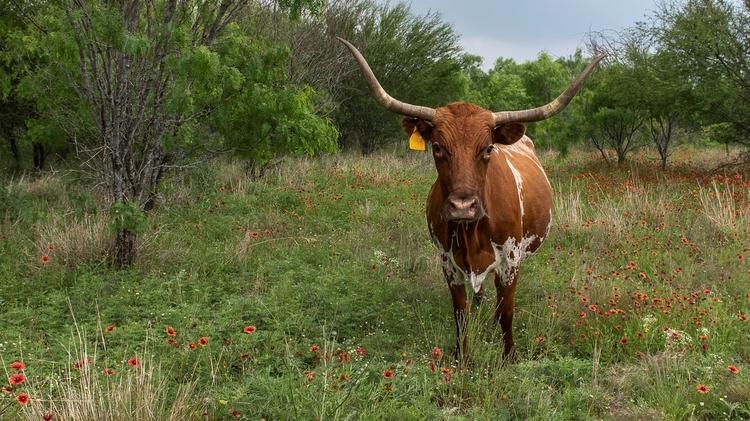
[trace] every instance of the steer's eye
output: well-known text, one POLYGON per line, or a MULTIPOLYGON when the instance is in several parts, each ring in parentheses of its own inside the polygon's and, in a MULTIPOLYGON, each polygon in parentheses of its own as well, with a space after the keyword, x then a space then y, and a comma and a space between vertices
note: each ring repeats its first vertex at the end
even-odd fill
POLYGON ((432 144, 432 149, 434 154, 438 154, 442 152, 442 149, 440 145, 436 142, 432 144))
POLYGON ((488 157, 494 150, 494 145, 489 145, 485 150, 485 153, 488 157))

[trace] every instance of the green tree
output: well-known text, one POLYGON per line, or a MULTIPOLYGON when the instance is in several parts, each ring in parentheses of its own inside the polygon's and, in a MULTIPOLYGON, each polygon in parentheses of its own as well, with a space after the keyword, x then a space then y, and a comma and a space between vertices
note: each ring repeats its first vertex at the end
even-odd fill
MULTIPOLYGON (((168 169, 181 164, 190 155, 208 145, 215 145, 241 153, 259 166, 285 152, 308 153, 333 149, 337 133, 328 122, 314 115, 311 103, 315 95, 312 90, 295 88, 286 83, 285 70, 288 49, 251 40, 246 26, 240 25, 250 2, 164 0, 153 2, 130 1, 110 3, 93 0, 68 0, 49 4, 35 18, 41 30, 19 34, 18 56, 33 53, 42 59, 25 61, 28 67, 20 84, 27 98, 37 98, 36 106, 45 121, 52 121, 72 139, 99 181, 107 184, 112 202, 116 233, 112 258, 116 266, 127 267, 135 258, 137 230, 154 201, 158 187, 168 169)), ((50 138, 52 127, 38 124, 29 126, 31 135, 50 138)))
POLYGON ((633 76, 633 68, 619 63, 611 63, 591 79, 592 95, 586 98, 584 107, 588 120, 585 131, 593 146, 598 149, 608 163, 607 149, 611 149, 615 152, 618 164, 622 165, 626 160, 628 154, 642 145, 639 132, 646 120, 646 113, 641 109, 637 92, 639 88, 637 78, 633 76))
POLYGON ((330 2, 320 16, 300 21, 289 35, 292 52, 292 74, 297 80, 311 85, 328 95, 323 106, 334 120, 341 133, 341 144, 346 147, 357 147, 364 153, 369 153, 390 141, 403 138, 394 116, 377 105, 344 47, 337 42, 333 35, 348 39, 362 52, 380 81, 391 94, 405 101, 430 106, 439 106, 463 98, 469 82, 462 72, 462 55, 457 36, 450 25, 442 21, 439 15, 432 13, 422 16, 413 15, 407 4, 381 4, 372 0, 334 1, 330 2))
POLYGON ((688 0, 684 2, 664 2, 656 12, 653 30, 660 45, 659 49, 674 54, 677 72, 688 76, 693 89, 691 108, 694 117, 704 126, 728 123, 734 127, 726 133, 734 135, 732 141, 750 146, 750 68, 750 3, 724 0, 688 0))
POLYGON ((34 48, 26 48, 27 39, 23 36, 29 31, 36 30, 34 20, 29 18, 37 13, 42 6, 39 2, 19 1, 0 6, 0 138, 3 138, 13 158, 16 169, 22 168, 22 155, 29 144, 33 152, 33 164, 36 169, 43 169, 48 153, 53 149, 64 150, 64 142, 60 141, 60 130, 53 122, 40 116, 36 100, 28 95, 27 89, 22 83, 28 63, 35 63, 42 59, 34 48), (23 50, 24 54, 17 54, 23 50))

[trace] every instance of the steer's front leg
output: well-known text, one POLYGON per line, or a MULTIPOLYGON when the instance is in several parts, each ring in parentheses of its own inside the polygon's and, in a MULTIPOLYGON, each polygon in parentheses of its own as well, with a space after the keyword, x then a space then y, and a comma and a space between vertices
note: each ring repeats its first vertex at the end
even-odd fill
POLYGON ((446 276, 451 293, 455 323, 456 323, 457 343, 456 350, 454 357, 457 363, 463 363, 468 357, 468 339, 466 333, 467 320, 468 316, 467 305, 467 295, 465 287, 463 283, 453 282, 451 278, 446 276))
POLYGON ((495 312, 495 320, 501 327, 504 344, 504 348, 503 355, 504 359, 512 361, 516 359, 512 330, 514 311, 515 295, 517 275, 517 270, 514 269, 504 275, 500 273, 495 274, 495 283, 497 291, 497 300, 495 312))

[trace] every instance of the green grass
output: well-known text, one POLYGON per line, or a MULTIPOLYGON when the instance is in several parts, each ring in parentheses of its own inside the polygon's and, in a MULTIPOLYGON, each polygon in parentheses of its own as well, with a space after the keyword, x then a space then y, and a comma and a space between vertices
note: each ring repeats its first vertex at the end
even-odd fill
POLYGON ((747 175, 717 179, 704 175, 714 161, 711 153, 683 150, 672 169, 663 175, 646 156, 624 169, 603 167, 593 155, 578 153, 566 159, 543 157, 555 191, 555 224, 543 248, 521 266, 514 333, 520 358, 516 364, 500 364, 502 348, 491 318, 493 300, 488 298, 470 320, 472 363, 468 368, 451 367, 450 358, 455 342, 450 296, 438 268, 423 216, 424 201, 435 175, 428 155, 344 157, 292 161, 260 182, 246 180, 240 164, 220 162, 169 179, 143 233, 136 267, 119 273, 110 269, 102 256, 110 237, 105 196, 85 183, 62 174, 8 179, 0 194, 0 355, 8 376, 10 361, 24 360, 28 382, 0 397, 0 417, 35 419, 73 394, 65 393, 100 375, 99 388, 129 379, 128 358, 137 356, 158 369, 149 379, 158 386, 153 398, 189 406, 197 420, 205 410, 210 418, 279 419, 747 419, 750 415, 750 322, 740 320, 750 313, 750 254, 747 175), (77 359, 92 356, 91 373, 70 368, 77 359), (33 403, 25 407, 15 404, 15 395, 27 391, 33 403), (167 343, 166 325, 176 328, 179 347, 167 343), (206 335, 210 342, 191 351, 189 344, 206 335), (100 374, 109 366, 118 372, 111 378, 100 374), (445 354, 437 360, 430 353, 437 346, 445 354), (246 324, 258 327, 254 334, 243 334, 246 324), (699 383, 709 386, 708 394, 696 393, 699 383), (728 372, 729 363, 739 367, 739 375, 728 372), (717 208, 715 187, 723 200, 717 208))

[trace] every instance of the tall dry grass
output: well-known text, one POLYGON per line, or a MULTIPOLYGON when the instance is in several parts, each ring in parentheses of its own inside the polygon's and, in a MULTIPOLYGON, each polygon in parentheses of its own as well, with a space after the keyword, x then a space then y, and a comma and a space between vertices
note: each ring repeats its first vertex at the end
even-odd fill
MULTIPOLYGON (((142 353, 114 367, 106 367, 98 360, 97 349, 106 350, 106 344, 100 322, 92 353, 89 348, 89 341, 73 316, 75 333, 71 341, 73 345, 68 352, 69 363, 64 373, 41 381, 29 379, 27 391, 31 399, 17 414, 20 420, 32 420, 49 419, 71 421, 175 421, 204 419, 205 408, 201 406, 200 400, 195 398, 195 384, 191 382, 182 383, 175 388, 170 388, 171 379, 162 374, 160 364, 149 356, 148 337, 145 342, 142 353)), ((0 412, 0 419, 4 419, 2 412, 0 412)))
POLYGON ((197 406, 198 402, 192 398, 195 390, 192 383, 179 386, 175 394, 170 391, 166 380, 162 375, 159 366, 151 360, 143 361, 136 367, 128 367, 115 377, 107 377, 102 373, 102 369, 93 365, 84 365, 77 373, 71 373, 60 379, 53 380, 44 388, 30 389, 31 403, 19 413, 23 420, 41 420, 45 414, 52 414, 54 419, 74 421, 113 421, 136 420, 140 421, 163 420, 177 421, 202 419, 203 410, 197 406))
POLYGON ((54 216, 47 221, 35 226, 34 247, 39 257, 48 255, 50 264, 60 263, 71 269, 73 269, 82 263, 100 261, 106 258, 107 251, 112 236, 107 223, 105 216, 100 214, 85 214, 79 217, 54 216))
MULTIPOLYGON (((699 191, 699 197, 704 216, 716 227, 721 231, 726 233, 736 231, 741 234, 748 232, 750 221, 748 218, 750 211, 747 205, 743 205, 737 199, 739 192, 731 185, 726 185, 722 190, 717 183, 713 182, 710 188, 705 188, 701 187, 699 191)), ((750 199, 750 191, 747 191, 745 196, 750 199)))

